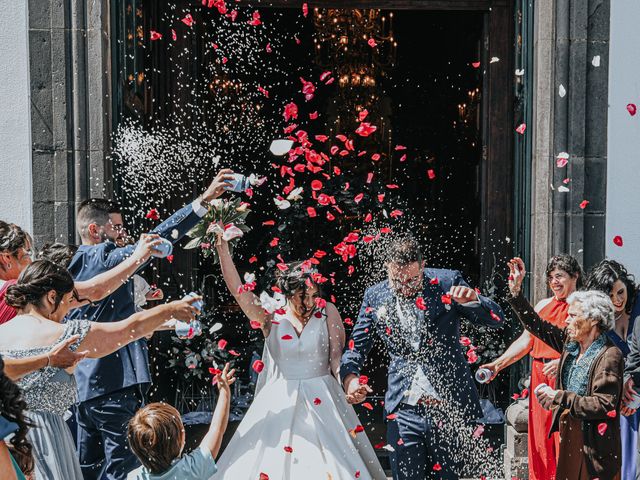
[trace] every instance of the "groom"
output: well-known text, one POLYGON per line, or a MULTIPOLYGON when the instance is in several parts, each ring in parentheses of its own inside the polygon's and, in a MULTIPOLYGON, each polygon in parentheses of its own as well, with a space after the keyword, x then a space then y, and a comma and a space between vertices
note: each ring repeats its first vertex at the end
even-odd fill
POLYGON ((449 443, 451 435, 442 433, 442 419, 463 419, 464 427, 472 420, 483 417, 479 399, 461 343, 459 329, 462 316, 472 323, 498 328, 505 317, 500 307, 493 301, 479 294, 466 283, 459 272, 454 270, 425 268, 419 245, 415 239, 408 236, 395 239, 390 246, 386 263, 388 279, 367 289, 349 344, 342 357, 341 374, 344 389, 350 402, 357 403, 364 401, 371 389, 359 381, 360 373, 376 334, 384 343, 391 358, 388 375, 388 387, 385 399, 385 411, 388 420, 387 441, 392 450, 391 465, 394 480, 413 480, 435 478, 457 479, 458 468, 452 456, 456 448, 449 443))

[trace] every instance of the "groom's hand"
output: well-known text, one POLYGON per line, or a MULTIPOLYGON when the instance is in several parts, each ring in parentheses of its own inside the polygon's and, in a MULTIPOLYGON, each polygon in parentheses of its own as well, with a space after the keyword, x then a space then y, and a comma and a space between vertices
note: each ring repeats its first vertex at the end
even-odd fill
POLYGON ((372 393, 373 391, 368 385, 364 384, 360 384, 358 376, 354 374, 350 374, 345 377, 343 384, 343 387, 345 391, 347 401, 351 404, 358 404, 364 401, 369 393, 372 393))
POLYGON ((474 301, 478 301, 478 296, 477 292, 473 289, 469 287, 461 286, 452 286, 449 292, 450 295, 453 300, 460 304, 463 304, 474 301))

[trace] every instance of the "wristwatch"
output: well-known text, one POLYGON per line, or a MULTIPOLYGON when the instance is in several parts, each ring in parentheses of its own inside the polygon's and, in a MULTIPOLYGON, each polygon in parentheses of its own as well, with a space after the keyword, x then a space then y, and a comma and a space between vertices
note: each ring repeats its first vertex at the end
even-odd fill
POLYGON ((199 196, 197 200, 198 200, 200 205, 204 208, 208 210, 210 206, 210 203, 207 201, 201 196, 199 196))

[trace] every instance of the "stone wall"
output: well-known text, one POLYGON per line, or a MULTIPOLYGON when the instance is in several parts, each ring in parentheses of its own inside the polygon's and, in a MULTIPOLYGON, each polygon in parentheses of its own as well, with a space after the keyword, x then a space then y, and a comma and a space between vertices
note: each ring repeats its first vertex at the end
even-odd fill
POLYGON ((548 258, 555 253, 569 253, 577 257, 587 269, 604 256, 606 183, 608 66, 610 0, 537 0, 535 4, 534 75, 534 120, 532 226, 532 249, 533 297, 537 300, 547 296, 546 282, 544 272, 548 258), (570 156, 568 167, 556 168, 556 156, 561 152, 568 152, 570 156), (563 193, 558 191, 565 178, 571 179, 567 186, 571 192, 563 193), (589 200, 587 208, 581 210, 580 205, 583 200, 589 200), (595 56, 600 56, 599 67, 592 64, 595 56))
POLYGON ((106 179, 110 178, 108 165, 105 161, 110 123, 109 0, 84 1, 80 0, 29 0, 29 27, 32 156, 33 174, 32 179, 34 204, 33 233, 37 244, 48 241, 76 242, 74 213, 77 203, 93 195, 102 195, 106 179))
POLYGON ((15 223, 31 231, 32 225, 31 156, 30 114, 29 97, 29 54, 27 32, 28 12, 26 3, 1 0, 0 4, 3 13, 0 18, 0 104, 2 111, 0 118, 0 196, 0 219, 15 223))

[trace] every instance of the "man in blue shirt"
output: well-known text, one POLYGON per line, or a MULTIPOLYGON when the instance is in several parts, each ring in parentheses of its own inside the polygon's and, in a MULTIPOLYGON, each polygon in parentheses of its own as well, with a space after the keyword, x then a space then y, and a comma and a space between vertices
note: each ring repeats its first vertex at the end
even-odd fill
MULTIPOLYGON (((144 403, 144 395, 151 381, 149 369, 146 339, 142 339, 125 346, 116 352, 101 359, 88 359, 79 363, 75 373, 78 389, 78 404, 76 412, 78 452, 85 480, 105 478, 109 480, 124 480, 129 472, 140 464, 127 445, 126 436, 127 423, 144 403)), ((68 268, 75 280, 87 280, 116 266, 131 254, 136 245, 117 248, 116 243, 124 233, 122 217, 118 204, 102 199, 88 199, 80 205, 77 215, 77 226, 82 243, 68 268)), ((222 194, 232 178, 232 171, 221 170, 203 194, 191 203, 176 212, 152 231, 173 243, 179 241, 207 213, 210 202, 222 194)), ((109 322, 121 320, 135 313, 133 282, 129 281, 99 302, 74 311, 70 318, 86 318, 92 321, 109 322)))

